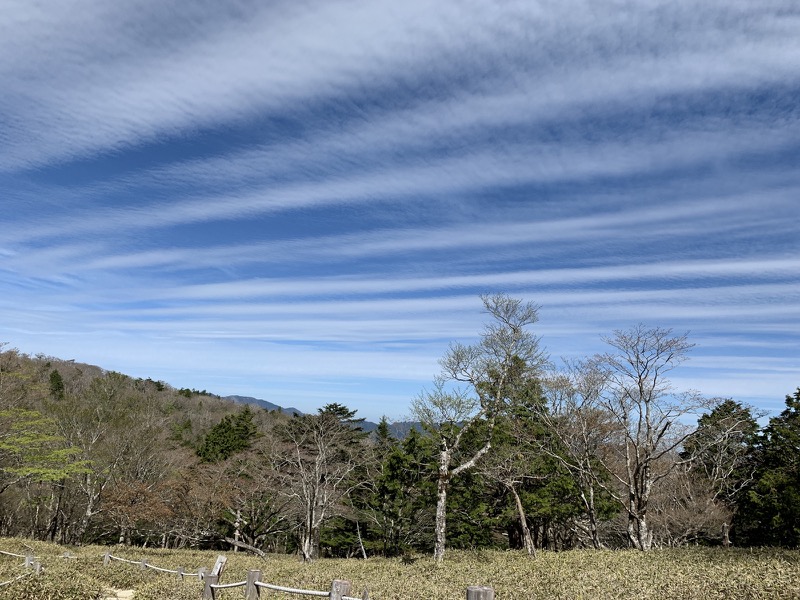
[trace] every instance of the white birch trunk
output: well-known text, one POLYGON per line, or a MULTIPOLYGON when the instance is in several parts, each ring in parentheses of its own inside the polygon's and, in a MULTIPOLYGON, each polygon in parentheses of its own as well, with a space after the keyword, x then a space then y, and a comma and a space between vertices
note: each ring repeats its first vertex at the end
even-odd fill
POLYGON ((450 457, 450 453, 447 449, 443 449, 440 454, 440 462, 438 472, 437 495, 436 520, 435 527, 435 541, 434 558, 437 563, 443 562, 446 544, 446 505, 450 474, 449 469, 450 457))

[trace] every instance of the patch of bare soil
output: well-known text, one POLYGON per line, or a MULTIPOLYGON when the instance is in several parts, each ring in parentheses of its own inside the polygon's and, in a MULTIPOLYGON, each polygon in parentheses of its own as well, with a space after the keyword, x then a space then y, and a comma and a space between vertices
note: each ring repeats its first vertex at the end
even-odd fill
POLYGON ((104 591, 105 595, 103 600, 129 600, 133 598, 134 592, 133 590, 125 590, 109 588, 104 591))

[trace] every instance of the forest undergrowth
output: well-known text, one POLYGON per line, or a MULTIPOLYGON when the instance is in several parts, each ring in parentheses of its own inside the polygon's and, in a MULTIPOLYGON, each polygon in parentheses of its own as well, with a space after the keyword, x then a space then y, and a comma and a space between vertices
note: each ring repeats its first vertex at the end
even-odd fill
MULTIPOLYGON (((283 586, 327 591, 333 579, 347 579, 353 583, 351 595, 360 596, 366 587, 372 600, 405 600, 416 597, 431 600, 462 600, 469 585, 488 585, 495 589, 497 599, 659 599, 713 600, 718 598, 757 599, 779 599, 800 598, 800 551, 775 548, 686 548, 649 551, 589 551, 541 552, 535 559, 517 551, 450 551, 442 566, 426 555, 414 558, 324 559, 302 564, 295 556, 271 555, 264 559, 241 553, 225 552, 228 562, 221 583, 244 581, 248 569, 261 569, 263 581, 283 586)), ((19 600, 83 600, 104 598, 108 589, 134 589, 134 600, 198 600, 203 589, 196 578, 180 578, 116 561, 103 567, 103 555, 108 549, 116 556, 132 560, 145 560, 153 566, 195 572, 201 567, 212 567, 218 551, 184 551, 92 546, 66 548, 58 545, 19 539, 0 539, 0 550, 25 555, 33 553, 43 567, 41 575, 30 574, 0 589, 0 598, 19 600)), ((0 584, 26 573, 21 559, 0 554, 0 584)), ((242 599, 242 588, 218 592, 218 600, 242 599)), ((271 599, 285 600, 280 594, 269 593, 271 599)))

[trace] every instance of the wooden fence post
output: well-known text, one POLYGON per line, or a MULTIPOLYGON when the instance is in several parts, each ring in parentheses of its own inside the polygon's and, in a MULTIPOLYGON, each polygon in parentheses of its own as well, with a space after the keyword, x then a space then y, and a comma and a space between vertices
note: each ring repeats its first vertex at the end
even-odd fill
POLYGON ((35 558, 33 555, 28 554, 25 558, 24 565, 25 568, 31 568, 34 562, 35 558))
POLYGON ((219 577, 216 575, 209 575, 211 574, 205 576, 205 581, 203 595, 203 600, 214 600, 215 596, 215 590, 210 586, 218 584, 219 577))
POLYGON ((140 563, 140 570, 144 571, 146 570, 148 565, 147 564, 146 560, 141 560, 140 563))
POLYGON ((176 571, 178 572, 176 574, 179 579, 183 580, 185 571, 183 567, 178 567, 176 571))
POLYGON ((493 588, 486 586, 468 586, 466 596, 467 600, 494 600, 494 592, 493 588))
POLYGON ((103 562, 103 566, 107 566, 110 564, 111 560, 110 556, 111 556, 110 552, 106 551, 104 555, 103 562))
POLYGON ((223 555, 218 555, 215 563, 211 571, 211 575, 215 575, 221 577, 226 566, 227 558, 223 555))
POLYGON ((351 590, 351 583, 346 580, 333 580, 329 597, 330 600, 342 600, 342 597, 349 594, 351 590))
POLYGON ((256 585, 256 581, 260 581, 262 573, 260 570, 248 570, 247 575, 247 580, 245 590, 245 600, 258 600, 260 597, 260 588, 256 585))
POLYGON ((206 567, 200 567, 197 572, 198 580, 201 581, 205 578, 208 572, 208 568, 206 567))

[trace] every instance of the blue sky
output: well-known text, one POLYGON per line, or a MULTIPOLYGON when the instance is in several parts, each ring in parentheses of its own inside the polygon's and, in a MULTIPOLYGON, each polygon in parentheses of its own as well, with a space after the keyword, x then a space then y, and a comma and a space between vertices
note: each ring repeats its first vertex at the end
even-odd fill
POLYGON ((50 3, 6 0, 0 23, 0 340, 18 348, 217 393, 251 395, 310 412, 328 402, 344 403, 369 419, 406 417, 411 398, 429 383, 450 340, 474 341, 484 319, 478 294, 501 291, 541 305, 537 334, 555 362, 603 350, 601 336, 641 323, 689 333, 697 348, 673 378, 675 385, 777 411, 800 381, 800 6, 795 0, 449 2, 393 1, 196 2, 69 0, 50 3))

